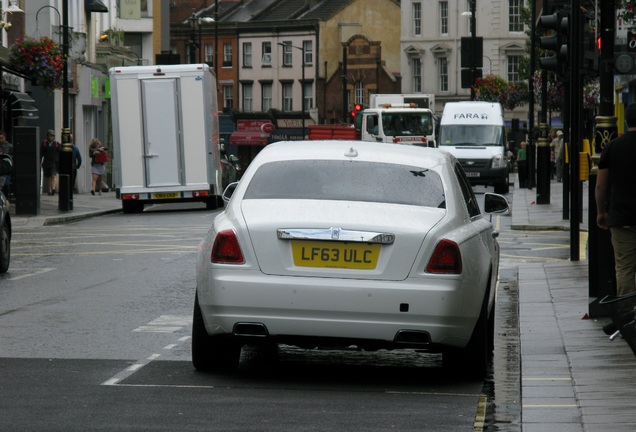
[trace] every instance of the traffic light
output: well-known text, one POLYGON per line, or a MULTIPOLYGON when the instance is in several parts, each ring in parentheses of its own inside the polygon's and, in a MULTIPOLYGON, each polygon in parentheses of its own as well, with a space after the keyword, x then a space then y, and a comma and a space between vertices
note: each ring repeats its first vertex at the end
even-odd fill
POLYGON ((363 105, 361 104, 356 104, 355 103, 354 108, 351 113, 352 123, 355 123, 357 115, 357 114, 363 110, 363 105))
POLYGON ((562 11, 558 11, 550 15, 541 16, 539 20, 539 27, 549 34, 540 38, 540 47, 553 53, 545 57, 540 58, 540 65, 542 69, 554 72, 558 74, 565 75, 568 57, 568 45, 569 25, 568 18, 562 11))
POLYGON ((583 53, 583 69, 589 72, 596 73, 598 70, 598 62, 600 54, 600 37, 597 37, 594 30, 590 25, 586 23, 584 28, 583 53))

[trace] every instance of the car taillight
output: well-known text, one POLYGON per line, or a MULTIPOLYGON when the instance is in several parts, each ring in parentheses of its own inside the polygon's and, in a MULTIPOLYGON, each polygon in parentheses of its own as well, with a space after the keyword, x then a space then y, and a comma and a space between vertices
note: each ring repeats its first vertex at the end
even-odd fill
POLYGON ((211 255, 211 262, 216 263, 241 264, 245 262, 236 236, 233 230, 225 230, 218 233, 213 244, 211 255))
POLYGON ((426 272, 431 273, 456 274, 461 274, 462 270, 461 255, 459 247, 455 242, 446 239, 442 239, 437 245, 426 268, 426 272))

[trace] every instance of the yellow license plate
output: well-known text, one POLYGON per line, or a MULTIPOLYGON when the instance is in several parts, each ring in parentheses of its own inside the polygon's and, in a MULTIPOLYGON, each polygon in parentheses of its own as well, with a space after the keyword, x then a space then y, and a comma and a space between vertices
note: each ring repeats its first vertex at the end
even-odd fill
POLYGON ((330 268, 362 269, 367 270, 376 268, 381 245, 375 244, 344 242, 314 241, 302 241, 299 240, 291 242, 294 264, 298 266, 330 268))
POLYGON ((154 199, 167 199, 178 198, 180 197, 179 192, 175 192, 171 193, 154 193, 153 196, 154 199))

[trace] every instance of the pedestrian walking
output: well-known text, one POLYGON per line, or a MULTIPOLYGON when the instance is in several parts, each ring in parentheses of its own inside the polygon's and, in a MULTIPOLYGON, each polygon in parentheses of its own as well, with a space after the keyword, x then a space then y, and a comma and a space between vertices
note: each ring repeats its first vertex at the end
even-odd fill
POLYGON ((595 195, 597 210, 597 226, 602 229, 609 229, 611 234, 611 241, 614 251, 617 288, 617 296, 623 296, 636 291, 636 177, 633 172, 636 162, 636 104, 630 104, 626 110, 625 118, 628 128, 627 133, 611 141, 602 151, 599 162, 595 195))
POLYGON ((100 196, 102 195, 103 181, 103 177, 106 172, 105 164, 108 160, 108 150, 102 145, 98 138, 93 138, 89 146, 89 156, 91 159, 91 167, 92 179, 91 194, 95 195, 96 190, 100 196))
POLYGON ((520 145, 520 148, 517 153, 517 163, 519 183, 520 188, 526 188, 527 169, 526 156, 527 158, 526 152, 527 142, 523 141, 520 145))
POLYGON ((563 133, 560 129, 556 133, 556 142, 555 146, 556 156, 555 163, 556 177, 558 182, 562 182, 563 174, 563 170, 565 158, 565 149, 563 133))
POLYGON ((48 195, 54 195, 57 187, 57 164, 60 148, 60 143, 55 140, 55 134, 54 130, 50 129, 47 132, 47 136, 41 146, 41 164, 48 191, 48 195))

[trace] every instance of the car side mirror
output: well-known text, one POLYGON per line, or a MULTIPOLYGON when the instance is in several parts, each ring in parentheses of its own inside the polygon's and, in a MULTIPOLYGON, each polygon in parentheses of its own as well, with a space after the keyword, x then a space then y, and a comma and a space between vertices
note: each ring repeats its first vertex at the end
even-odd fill
POLYGON ((229 203, 230 200, 238 184, 238 182, 232 182, 226 187, 222 195, 222 198, 225 204, 229 203))
POLYGON ((485 213, 490 214, 496 214, 505 215, 509 214, 510 210, 509 204, 505 197, 501 195, 492 193, 485 193, 484 198, 484 207, 485 213))

